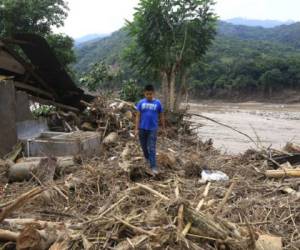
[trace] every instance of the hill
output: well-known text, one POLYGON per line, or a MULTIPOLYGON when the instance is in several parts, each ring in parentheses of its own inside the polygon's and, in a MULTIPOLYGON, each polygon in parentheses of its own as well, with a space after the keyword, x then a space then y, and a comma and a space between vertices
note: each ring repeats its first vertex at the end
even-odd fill
POLYGON ((234 18, 225 20, 227 22, 236 25, 241 25, 254 27, 273 28, 277 26, 284 25, 288 25, 294 23, 294 21, 287 21, 269 20, 261 20, 242 18, 234 18))
POLYGON ((245 40, 266 41, 278 43, 283 43, 286 45, 294 46, 300 49, 300 22, 295 23, 288 25, 283 25, 273 28, 252 27, 240 25, 234 25, 224 22, 220 22, 218 28, 218 36, 223 37, 239 39, 245 40))
POLYGON ((74 64, 74 69, 78 72, 84 72, 88 69, 90 65, 98 61, 103 60, 108 64, 113 65, 121 62, 122 58, 122 53, 123 49, 127 46, 130 41, 130 39, 127 35, 125 31, 121 29, 120 31, 115 32, 110 36, 97 41, 90 41, 86 43, 79 47, 75 48, 76 55, 78 60, 75 66, 74 64))
POLYGON ((82 37, 74 39, 75 43, 75 46, 83 45, 85 43, 93 41, 98 41, 103 38, 109 36, 109 34, 89 34, 87 35, 86 35, 82 37))
MULTIPOLYGON (((235 25, 225 22, 219 22, 215 41, 199 65, 195 65, 191 73, 191 77, 189 81, 192 85, 195 95, 216 96, 233 95, 240 96, 258 92, 269 96, 275 91, 284 88, 300 88, 300 23, 296 23, 289 25, 283 25, 273 28, 252 27, 240 25, 235 25)), ((122 58, 123 49, 129 44, 130 40, 124 29, 122 29, 112 34, 111 36, 95 42, 91 42, 86 45, 76 49, 78 61, 74 67, 77 72, 84 72, 89 69, 89 65, 100 60, 104 60, 107 64, 120 66, 126 78, 133 77, 128 70, 128 64, 122 58)))

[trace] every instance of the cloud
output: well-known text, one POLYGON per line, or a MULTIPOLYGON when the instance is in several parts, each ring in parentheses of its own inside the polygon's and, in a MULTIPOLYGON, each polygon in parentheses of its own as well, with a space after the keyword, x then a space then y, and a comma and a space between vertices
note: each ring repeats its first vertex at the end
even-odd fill
MULTIPOLYGON (((70 13, 68 18, 65 23, 65 27, 59 29, 58 32, 63 32, 75 38, 88 34, 101 33, 110 33, 119 29, 125 24, 125 19, 131 20, 134 12, 134 7, 138 5, 139 0, 69 0, 70 13)), ((299 19, 300 0, 216 0, 217 3, 215 7, 216 13, 223 19, 227 19, 235 17, 243 17, 255 19, 297 20, 299 19)))
POLYGON ((138 0, 68 0, 69 4, 70 12, 68 17, 65 23, 65 27, 58 30, 74 37, 79 37, 87 34, 96 33, 110 33, 122 27, 125 23, 125 19, 131 19, 134 9, 138 2, 138 0))
POLYGON ((243 17, 255 19, 260 19, 289 20, 299 20, 299 16, 300 0, 217 0, 216 10, 218 14, 221 18, 226 19, 236 17, 243 17))

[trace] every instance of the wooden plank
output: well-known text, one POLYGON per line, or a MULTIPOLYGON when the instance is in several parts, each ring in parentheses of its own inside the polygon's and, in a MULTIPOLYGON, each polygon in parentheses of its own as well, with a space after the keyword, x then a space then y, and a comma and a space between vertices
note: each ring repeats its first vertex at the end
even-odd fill
POLYGON ((21 75, 25 73, 25 68, 16 60, 8 53, 2 49, 0 47, 0 68, 14 73, 21 74, 21 75))
POLYGON ((19 89, 31 91, 35 93, 43 95, 52 99, 54 98, 53 95, 52 95, 48 92, 35 87, 29 85, 24 83, 14 81, 14 83, 15 87, 19 89))

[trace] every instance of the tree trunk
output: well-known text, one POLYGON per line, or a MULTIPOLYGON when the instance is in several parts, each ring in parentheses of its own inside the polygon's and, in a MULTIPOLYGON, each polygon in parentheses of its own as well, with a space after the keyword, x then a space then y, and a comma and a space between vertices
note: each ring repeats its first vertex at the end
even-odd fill
POLYGON ((187 75, 186 71, 184 71, 181 75, 181 77, 178 90, 177 92, 175 104, 175 111, 178 111, 182 102, 184 96, 186 96, 186 103, 188 98, 187 95, 188 93, 186 81, 187 75))
POLYGON ((175 66, 173 66, 171 71, 169 80, 170 82, 170 93, 169 91, 170 99, 170 111, 174 112, 176 108, 175 109, 176 93, 176 71, 175 66))
POLYGON ((163 105, 165 110, 168 111, 170 107, 169 90, 169 86, 168 77, 166 72, 161 72, 162 87, 163 99, 163 105))

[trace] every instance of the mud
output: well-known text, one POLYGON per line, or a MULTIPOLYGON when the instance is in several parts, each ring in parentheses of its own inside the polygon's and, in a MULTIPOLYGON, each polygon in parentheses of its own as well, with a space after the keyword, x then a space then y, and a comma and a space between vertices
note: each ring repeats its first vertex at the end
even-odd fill
MULTIPOLYGON (((275 148, 282 148, 288 141, 300 143, 300 104, 270 104, 254 102, 240 103, 207 102, 205 103, 190 103, 190 111, 208 116, 218 121, 229 125, 249 135, 260 145, 267 147, 271 146, 275 148)), ((214 145, 224 153, 233 154, 238 154, 243 152, 250 148, 257 148, 257 146, 247 138, 227 128, 221 126, 209 121, 199 118, 194 118, 192 120, 203 124, 204 126, 198 129, 199 135, 204 139, 208 139, 212 138, 214 141, 214 145)))

